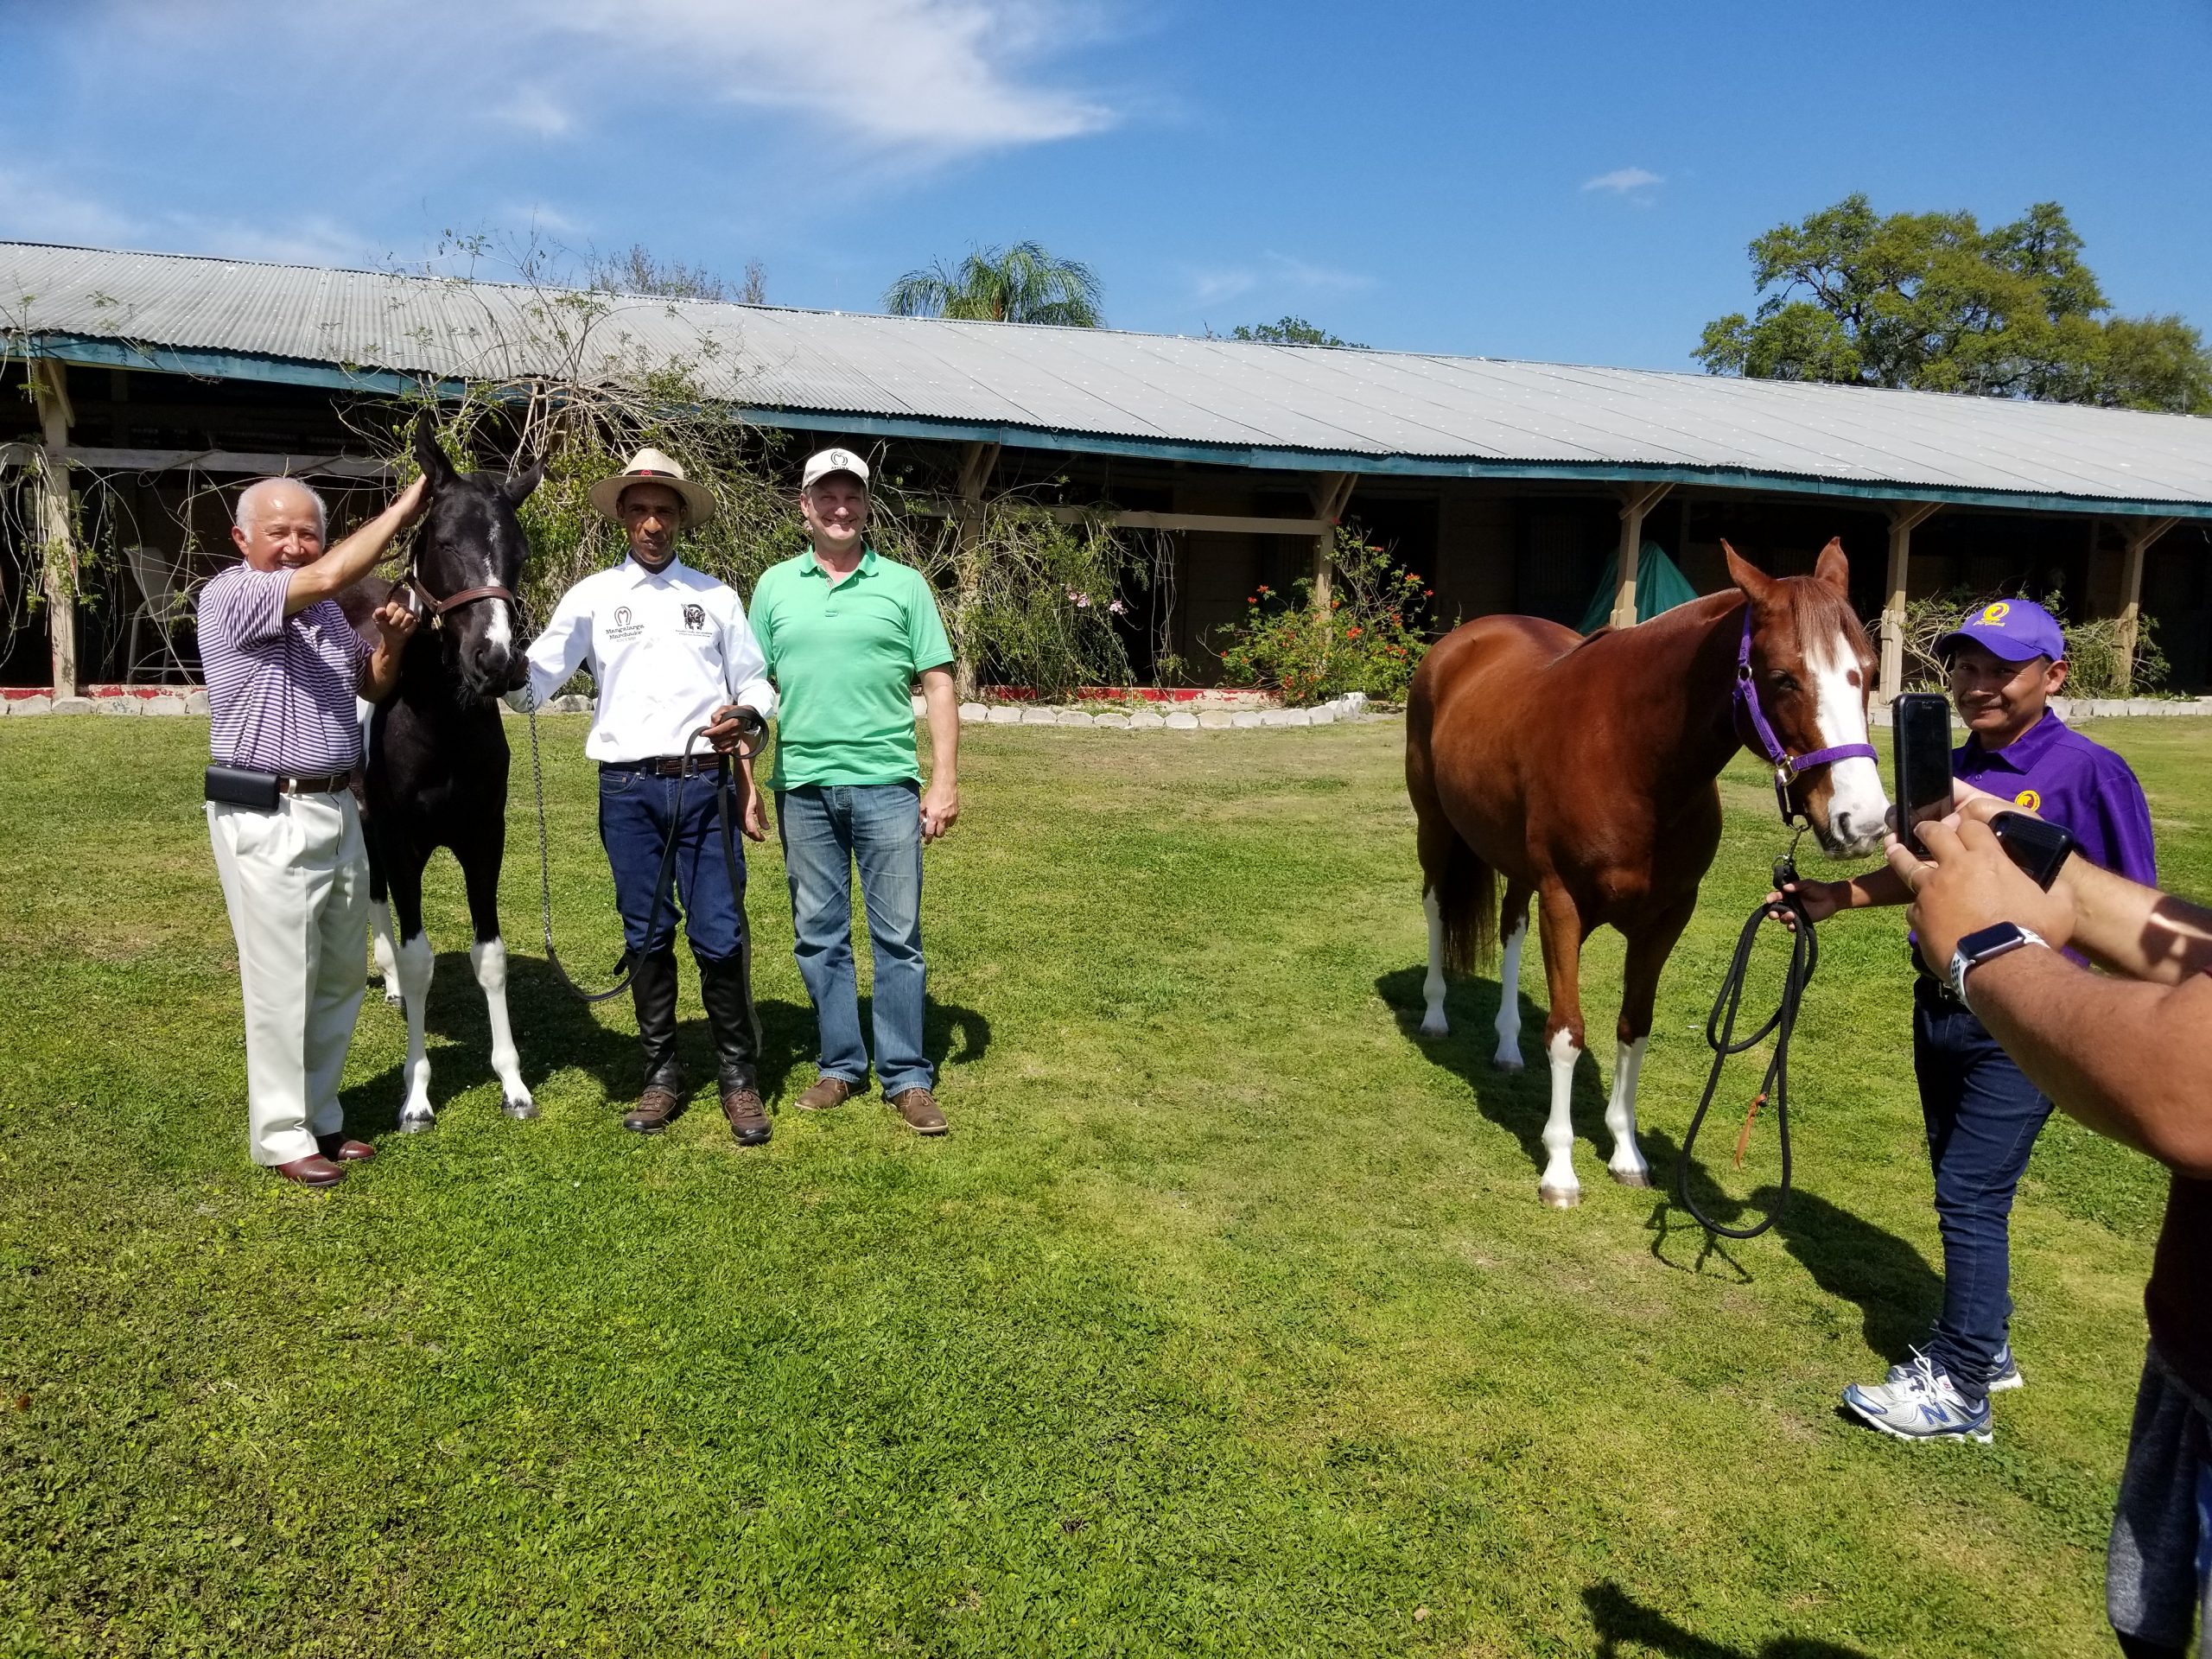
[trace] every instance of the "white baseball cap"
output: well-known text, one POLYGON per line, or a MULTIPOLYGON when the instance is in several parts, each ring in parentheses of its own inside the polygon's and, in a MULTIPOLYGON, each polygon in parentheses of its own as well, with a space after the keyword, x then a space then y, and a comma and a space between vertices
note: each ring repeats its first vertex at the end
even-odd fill
POLYGON ((861 457, 850 450, 841 448, 833 448, 816 453, 806 461, 803 473, 802 489, 810 489, 824 476, 840 472, 851 474, 866 486, 869 480, 869 469, 861 457))

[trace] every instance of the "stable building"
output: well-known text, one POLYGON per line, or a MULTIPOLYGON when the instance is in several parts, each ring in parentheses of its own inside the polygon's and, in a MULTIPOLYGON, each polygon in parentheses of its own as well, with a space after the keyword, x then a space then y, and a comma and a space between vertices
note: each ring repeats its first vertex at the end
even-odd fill
POLYGON ((2156 618, 2177 690, 2212 683, 2212 420, 2007 400, 1478 359, 618 296, 575 297, 528 286, 18 243, 2 245, 0 408, 0 687, 192 678, 176 626, 195 585, 227 557, 227 494, 248 476, 290 472, 344 496, 386 486, 357 430, 364 403, 475 383, 616 379, 675 362, 737 422, 879 454, 957 524, 1003 491, 1170 538, 1173 601, 1160 635, 1203 678, 1217 629, 1243 616, 1247 595, 1309 575, 1325 588, 1335 525, 1356 521, 1425 576, 1440 621, 1512 610, 1578 623, 1609 563, 1617 569, 1611 617, 1633 622, 1639 550, 1655 542, 1701 592, 1722 584, 1721 539, 1775 573, 1803 572, 1830 536, 1843 538, 1862 615, 1881 619, 1882 696, 1899 688, 1906 601, 1956 586, 2056 593, 2076 617, 2156 618))

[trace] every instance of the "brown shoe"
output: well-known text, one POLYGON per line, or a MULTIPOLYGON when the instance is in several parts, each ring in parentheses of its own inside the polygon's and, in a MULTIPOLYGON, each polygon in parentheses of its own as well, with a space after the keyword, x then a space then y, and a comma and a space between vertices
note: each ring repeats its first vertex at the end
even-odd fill
POLYGON ((371 1144, 340 1134, 316 1136, 317 1144, 321 1155, 329 1160, 341 1163, 363 1161, 374 1158, 377 1150, 371 1144))
POLYGON ((274 1171, 284 1179, 310 1188, 325 1188, 334 1185, 343 1179, 346 1171, 342 1166, 318 1153, 273 1166, 274 1171))
POLYGON ((929 1136, 942 1135, 947 1132, 948 1125, 930 1090, 913 1086, 892 1097, 891 1103, 906 1123, 918 1134, 929 1136))
POLYGON ((861 1084, 838 1077, 824 1075, 798 1096, 795 1104, 801 1109, 811 1111, 819 1111, 831 1109, 860 1092, 861 1084))
POLYGON ((724 1087, 721 1097, 723 1113, 740 1146, 761 1146, 770 1141, 772 1130, 762 1097, 754 1086, 748 1084, 724 1087))
POLYGON ((639 1103, 622 1120, 622 1127, 626 1130, 640 1134, 653 1134, 664 1130, 677 1114, 683 1103, 678 1093, 667 1086, 657 1084, 646 1086, 639 1103))

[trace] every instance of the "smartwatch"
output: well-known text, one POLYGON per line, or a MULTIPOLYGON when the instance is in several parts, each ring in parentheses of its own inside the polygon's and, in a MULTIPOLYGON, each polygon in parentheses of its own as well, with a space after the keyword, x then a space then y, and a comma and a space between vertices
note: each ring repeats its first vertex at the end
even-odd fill
POLYGON ((1951 989, 1957 1001, 1971 1008, 1966 993, 1966 981, 1972 969, 2024 945, 2048 947, 2047 941, 2031 931, 2005 920, 1968 934, 1961 939, 1950 959, 1948 977, 1951 989))

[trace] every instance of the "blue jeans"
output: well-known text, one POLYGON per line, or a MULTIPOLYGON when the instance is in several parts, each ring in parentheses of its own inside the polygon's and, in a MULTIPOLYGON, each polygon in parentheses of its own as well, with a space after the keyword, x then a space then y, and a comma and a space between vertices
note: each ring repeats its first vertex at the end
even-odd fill
POLYGON ((600 831, 612 868, 626 944, 632 952, 649 954, 672 946, 680 893, 680 912, 696 958, 719 963, 739 957, 745 943, 743 855, 734 815, 732 826, 738 886, 734 892, 724 857, 716 798, 718 780, 712 772, 682 780, 681 824, 677 842, 674 881, 677 894, 664 895, 650 939, 646 931, 654 907, 654 890, 680 780, 604 767, 600 773, 600 831))
POLYGON ((858 1086, 869 1069, 859 1017, 855 962, 851 942, 851 878, 855 863, 859 870, 874 963, 873 1015, 876 1074, 886 1096, 934 1085, 934 1071, 924 1052, 925 973, 919 923, 923 861, 918 783, 869 785, 804 785, 778 792, 777 820, 792 896, 797 963, 818 1019, 820 1073, 858 1086))
POLYGON ((1913 1054, 1935 1179, 1935 1199, 1944 1249, 1944 1305, 1924 1352, 1968 1401, 1982 1399, 1989 1365, 2007 1339, 2012 1303, 2009 1293, 2009 1214, 2033 1145, 2052 1108, 1974 1014, 1923 977, 1916 982, 1913 1054))

